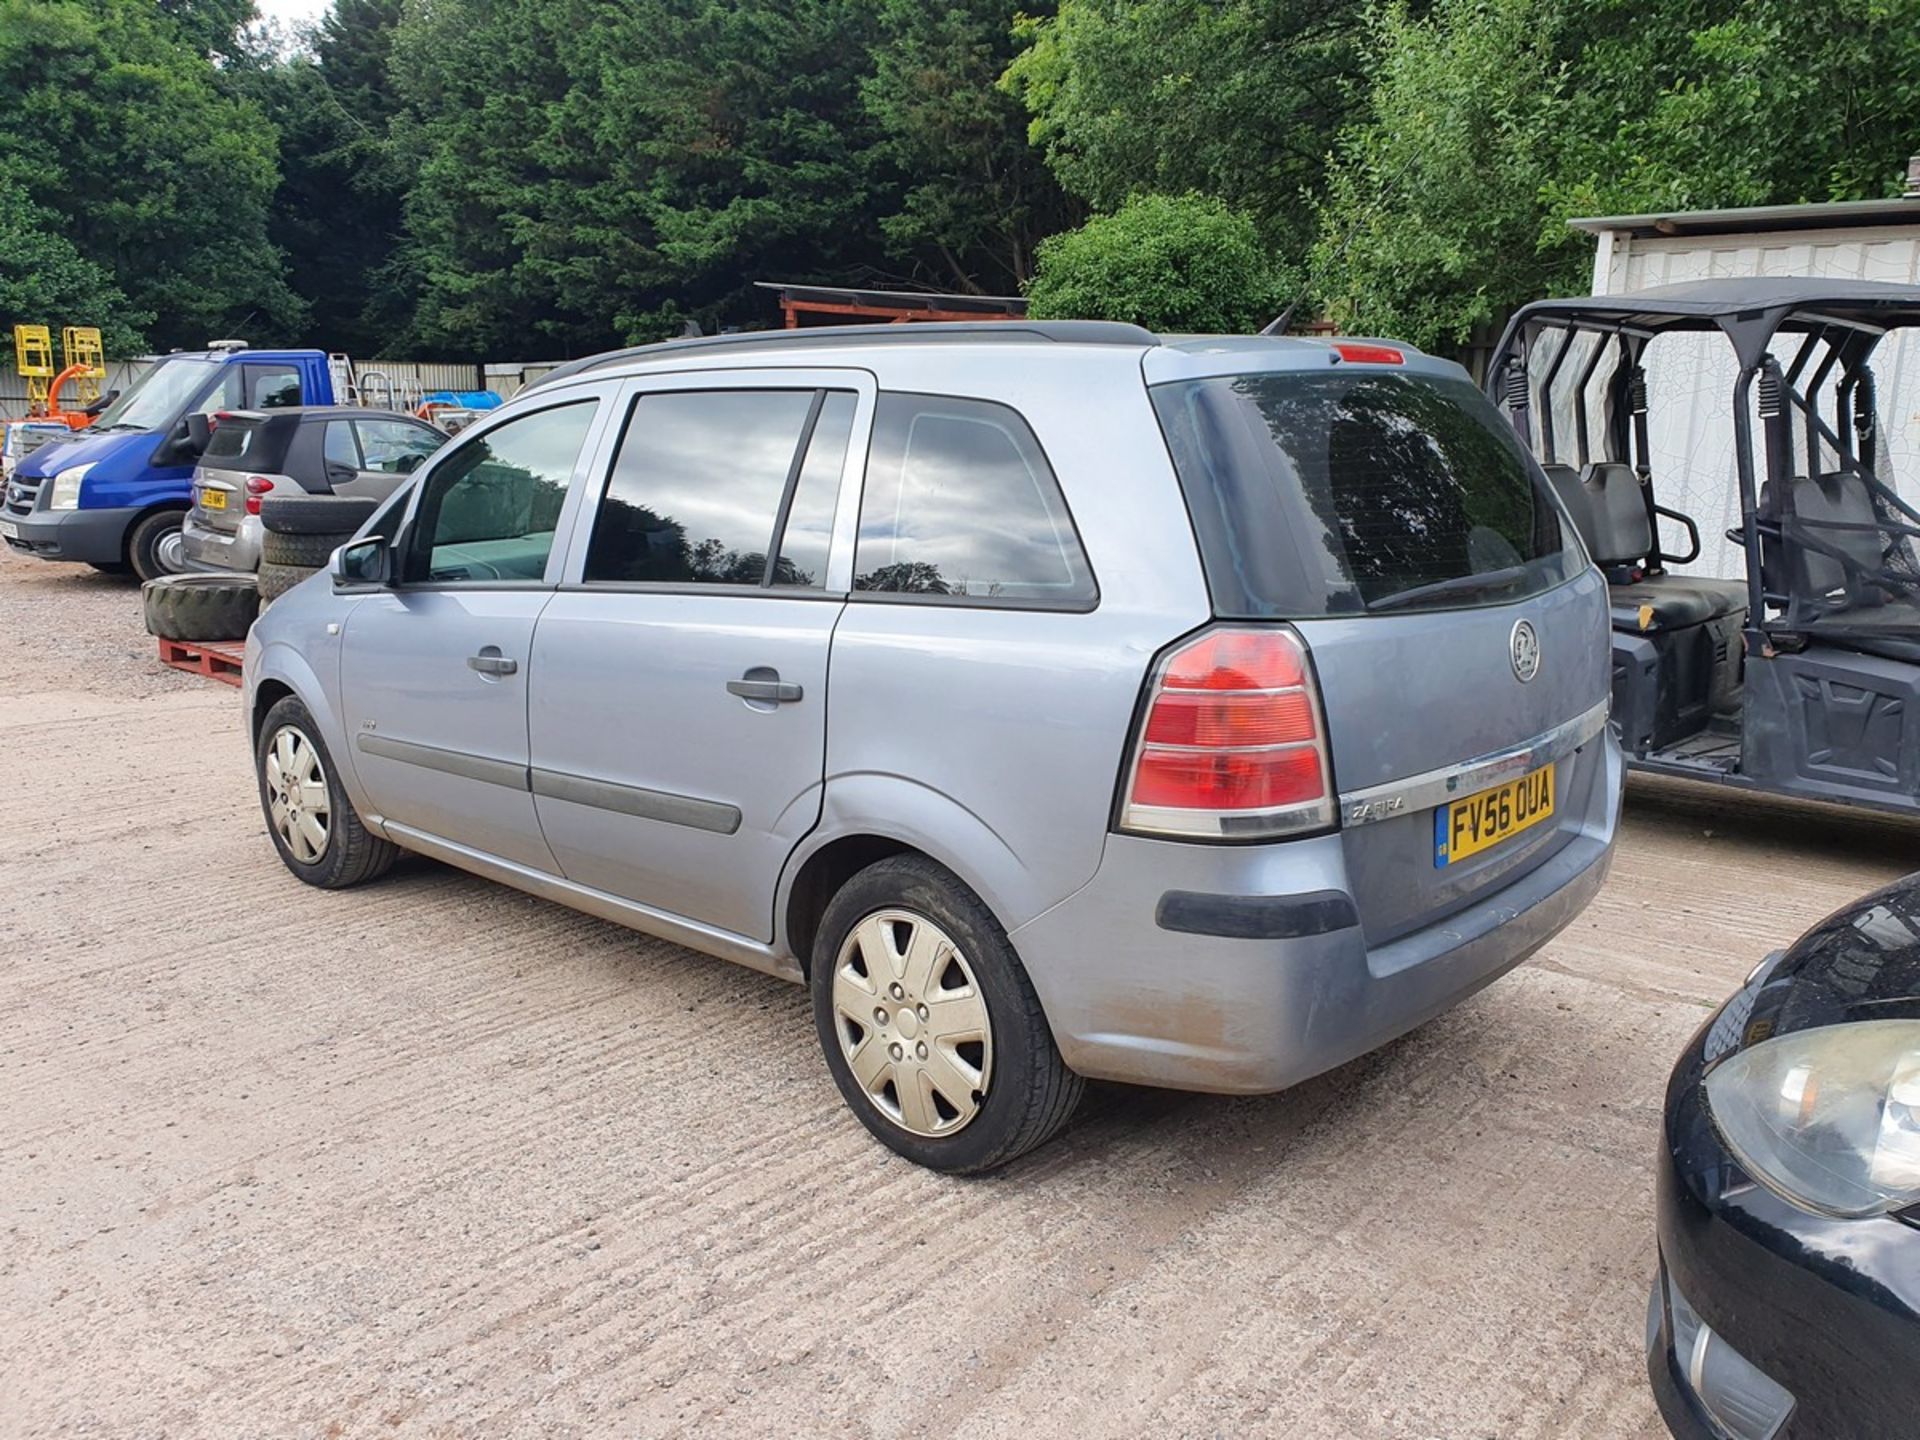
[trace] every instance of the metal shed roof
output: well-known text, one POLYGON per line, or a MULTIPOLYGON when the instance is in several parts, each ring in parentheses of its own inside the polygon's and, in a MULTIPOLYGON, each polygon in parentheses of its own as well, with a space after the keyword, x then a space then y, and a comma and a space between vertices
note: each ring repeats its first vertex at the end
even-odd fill
POLYGON ((1765 231, 1833 229, 1920 223, 1920 196, 1911 195, 1892 199, 1779 205, 1570 219, 1569 227, 1589 233, 1624 232, 1638 237, 1731 234, 1765 231))

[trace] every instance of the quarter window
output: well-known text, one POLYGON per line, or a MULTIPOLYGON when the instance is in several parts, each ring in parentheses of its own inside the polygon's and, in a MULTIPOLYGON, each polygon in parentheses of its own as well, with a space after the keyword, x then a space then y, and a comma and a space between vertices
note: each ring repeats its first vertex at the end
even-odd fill
MULTIPOLYGON (((585 582, 758 585, 765 583, 776 523, 810 419, 827 408, 819 391, 661 391, 635 401, 595 521, 584 571, 585 582)), ((818 583, 809 579, 787 578, 784 583, 818 583)))
POLYGON ((818 587, 823 584, 840 485, 855 411, 855 396, 849 392, 829 392, 825 397, 798 480, 782 534, 779 556, 770 581, 775 586, 818 587))
POLYGON ((542 580, 567 488, 596 408, 596 401, 581 401, 535 412, 502 424, 462 444, 431 472, 422 495, 405 577, 415 583, 525 582, 542 580))
POLYGON ((1098 598, 1094 582, 1052 471, 1026 422, 1013 409, 993 402, 924 395, 882 394, 879 398, 865 484, 855 562, 855 590, 1073 609, 1088 609, 1098 598))

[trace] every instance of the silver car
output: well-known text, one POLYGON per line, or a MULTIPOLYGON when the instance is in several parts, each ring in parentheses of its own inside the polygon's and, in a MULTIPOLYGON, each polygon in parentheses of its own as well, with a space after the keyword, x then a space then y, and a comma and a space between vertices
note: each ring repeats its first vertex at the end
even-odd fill
POLYGON ((1530 457, 1459 368, 1393 344, 1234 337, 1165 341, 1130 325, 1010 323, 789 332, 667 343, 566 365, 448 444, 317 576, 276 603, 246 644, 247 711, 272 841, 295 876, 324 887, 371 880, 406 849, 807 986, 827 1066, 860 1121, 899 1154, 944 1171, 981 1171, 1039 1144, 1066 1122, 1087 1078, 1220 1092, 1273 1092, 1362 1054, 1456 1003, 1522 960, 1575 917, 1603 880, 1614 840, 1623 766, 1610 734, 1607 590, 1530 457))
POLYGON ((261 411, 232 411, 219 414, 192 478, 192 504, 182 525, 183 550, 192 569, 255 572, 261 562, 261 504, 268 495, 313 494, 385 499, 446 439, 445 433, 404 413, 343 407, 288 407, 261 411))

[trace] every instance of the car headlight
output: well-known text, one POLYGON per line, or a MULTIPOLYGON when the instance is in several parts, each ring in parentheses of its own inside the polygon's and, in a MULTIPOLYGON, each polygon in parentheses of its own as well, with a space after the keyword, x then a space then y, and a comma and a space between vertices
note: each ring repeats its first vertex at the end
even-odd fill
POLYGON ((93 467, 91 462, 59 471, 52 478, 47 507, 52 510, 72 510, 78 508, 83 479, 93 467))
POLYGON ((1736 1158, 1755 1179, 1801 1207, 1836 1217, 1853 1218, 1886 1213, 1920 1203, 1920 1021, 1887 1019, 1813 1028, 1772 1038, 1729 1057, 1706 1076, 1705 1088, 1713 1121, 1736 1158))

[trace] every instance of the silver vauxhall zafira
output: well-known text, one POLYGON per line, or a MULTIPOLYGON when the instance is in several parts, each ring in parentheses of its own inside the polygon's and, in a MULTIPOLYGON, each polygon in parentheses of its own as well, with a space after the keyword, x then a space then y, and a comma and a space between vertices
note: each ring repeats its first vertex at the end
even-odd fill
POLYGON ((668 343, 566 365, 439 451, 321 574, 272 604, 246 644, 247 712, 268 828, 289 870, 324 888, 366 882, 408 850, 808 986, 826 1064, 856 1116, 894 1151, 942 1171, 982 1171, 1043 1142, 1068 1120, 1087 1077, 1216 1092, 1277 1091, 1380 1045, 1486 985, 1565 927, 1601 885, 1616 830, 1622 762, 1609 732, 1606 588, 1533 462, 1460 368, 1393 343, 1238 337, 1169 340, 1116 323, 1008 323, 787 332, 668 343))

